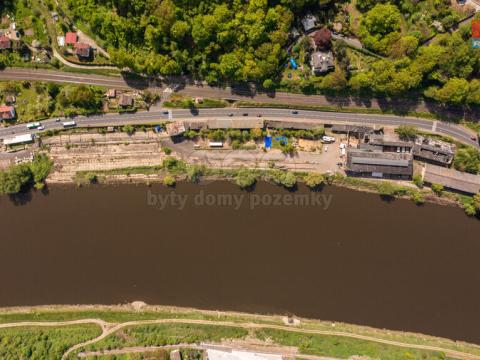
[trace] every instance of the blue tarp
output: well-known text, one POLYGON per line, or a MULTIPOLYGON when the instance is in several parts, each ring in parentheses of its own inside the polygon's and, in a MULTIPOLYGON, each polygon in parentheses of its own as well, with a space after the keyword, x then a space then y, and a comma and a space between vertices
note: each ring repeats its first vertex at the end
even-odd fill
POLYGON ((270 136, 266 136, 265 139, 265 147, 266 149, 270 149, 272 146, 272 137, 270 136))
POLYGON ((295 59, 291 58, 290 61, 290 62, 292 69, 296 70, 298 67, 297 63, 296 63, 295 59))
POLYGON ((163 131, 163 128, 162 127, 158 125, 159 126, 155 126, 154 131, 155 129, 155 132, 159 133, 163 131))

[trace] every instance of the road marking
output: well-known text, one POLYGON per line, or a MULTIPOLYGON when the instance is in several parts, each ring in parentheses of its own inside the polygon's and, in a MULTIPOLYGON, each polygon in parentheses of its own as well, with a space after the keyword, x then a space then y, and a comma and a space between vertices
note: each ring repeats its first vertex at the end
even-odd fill
POLYGON ((432 129, 431 130, 432 132, 436 132, 437 126, 437 121, 434 121, 432 125, 432 129))

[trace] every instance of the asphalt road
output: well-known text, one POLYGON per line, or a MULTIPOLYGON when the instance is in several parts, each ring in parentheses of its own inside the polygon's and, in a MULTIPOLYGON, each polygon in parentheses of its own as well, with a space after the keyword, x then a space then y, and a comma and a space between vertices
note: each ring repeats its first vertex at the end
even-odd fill
MULTIPOLYGON (((270 120, 286 120, 315 122, 319 124, 354 124, 388 126, 411 125, 421 130, 430 131, 449 136, 464 143, 478 147, 478 143, 471 138, 475 134, 470 130, 458 125, 417 118, 388 115, 359 114, 313 111, 298 111, 298 114, 292 114, 292 110, 261 108, 244 108, 238 109, 227 108, 223 109, 200 109, 196 115, 189 110, 172 110, 169 115, 168 111, 161 110, 126 114, 115 114, 97 115, 88 117, 80 116, 74 119, 79 127, 116 126, 130 124, 134 125, 159 123, 171 120, 199 120, 224 118, 239 119, 244 119, 243 114, 248 113, 248 117, 257 117, 260 113, 263 118, 270 120)), ((27 129, 25 123, 0 129, 0 139, 8 138, 18 134, 35 133, 39 131, 27 129)), ((58 123, 55 118, 41 121, 46 130, 63 129, 62 122, 66 120, 62 118, 58 123)))

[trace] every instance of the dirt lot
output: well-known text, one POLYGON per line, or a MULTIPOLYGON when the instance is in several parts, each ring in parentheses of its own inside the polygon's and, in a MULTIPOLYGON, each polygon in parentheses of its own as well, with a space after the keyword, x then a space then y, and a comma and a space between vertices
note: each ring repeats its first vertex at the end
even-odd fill
POLYGON ((124 133, 100 134, 63 135, 46 139, 43 143, 50 148, 50 155, 55 163, 55 170, 49 177, 50 182, 70 182, 77 171, 83 171, 106 170, 132 167, 160 165, 166 156, 161 149, 160 136, 152 132, 139 132, 130 136, 124 133))
MULTIPOLYGON (((255 150, 233 150, 229 149, 201 150, 195 149, 193 141, 172 142, 169 137, 151 132, 138 132, 132 135, 118 132, 104 134, 88 133, 54 136, 43 140, 44 147, 48 148, 50 157, 54 160, 55 168, 49 177, 49 182, 62 183, 71 182, 77 171, 95 171, 161 165, 166 155, 162 149, 168 147, 173 151, 170 155, 184 160, 189 163, 206 165, 210 167, 221 168, 247 167, 254 168, 279 168, 297 171, 324 172, 343 172, 342 167, 338 164, 343 162, 340 153, 340 137, 334 144, 323 145, 318 142, 301 141, 299 151, 293 156, 283 154, 279 149, 272 149, 266 152, 259 148, 255 150)), ((132 181, 149 179, 156 180, 160 178, 156 175, 126 175, 120 176, 115 177, 132 181)))

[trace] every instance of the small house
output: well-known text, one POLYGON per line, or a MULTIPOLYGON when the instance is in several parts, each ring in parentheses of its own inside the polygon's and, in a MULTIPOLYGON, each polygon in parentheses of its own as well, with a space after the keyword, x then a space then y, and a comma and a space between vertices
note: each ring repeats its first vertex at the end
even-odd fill
POLYGON ((301 21, 303 27, 305 32, 308 33, 315 29, 316 25, 317 19, 314 15, 310 14, 306 15, 301 21))
POLYGON ((180 122, 176 121, 178 122, 168 123, 166 126, 166 131, 168 135, 172 137, 181 135, 186 132, 186 127, 184 122, 180 122))
POLYGON ((90 45, 83 43, 77 43, 74 45, 75 53, 79 59, 87 59, 91 57, 91 53, 92 49, 91 49, 90 45))
POLYGON ((60 47, 61 47, 65 46, 66 42, 66 40, 64 36, 58 36, 57 38, 57 42, 60 47))
POLYGON ((72 45, 72 46, 76 44, 78 40, 78 38, 77 33, 73 32, 67 32, 65 38, 65 44, 68 45, 72 45))
POLYGON ((10 38, 5 35, 1 35, 3 36, 0 36, 0 50, 7 50, 12 48, 12 43, 10 39, 10 38))
POLYGON ((3 105, 5 106, 0 106, 0 121, 5 120, 11 120, 15 118, 16 116, 15 110, 13 106, 7 106, 3 105))
POLYGON ((313 75, 320 75, 325 74, 331 71, 335 70, 334 60, 332 51, 317 51, 312 54, 311 63, 313 75))
POLYGON ((134 103, 133 97, 132 95, 122 94, 119 99, 118 104, 121 107, 125 108, 132 107, 134 103))

